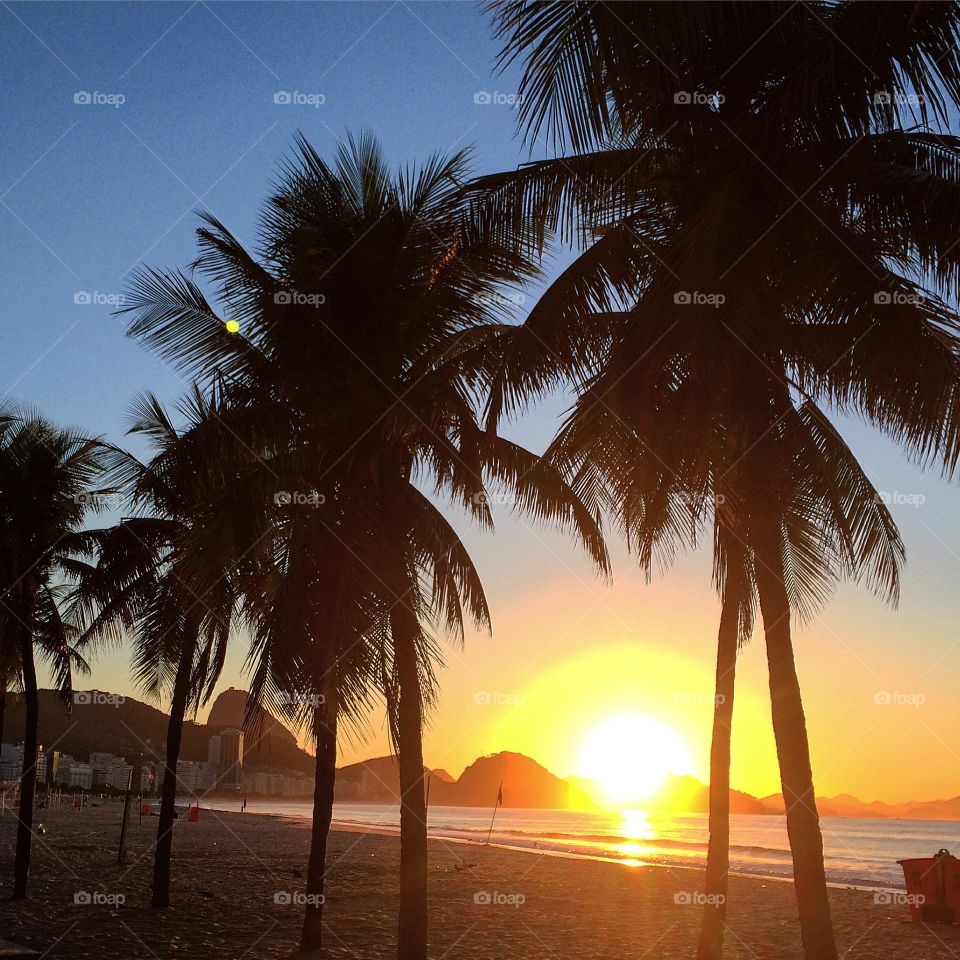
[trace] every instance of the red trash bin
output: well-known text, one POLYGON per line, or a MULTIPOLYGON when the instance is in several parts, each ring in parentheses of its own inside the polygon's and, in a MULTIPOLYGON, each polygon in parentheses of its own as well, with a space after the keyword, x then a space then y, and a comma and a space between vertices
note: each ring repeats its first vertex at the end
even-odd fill
POLYGON ((195 823, 199 822, 200 816, 200 811, 199 804, 195 806, 191 806, 188 811, 188 816, 189 822, 195 823))
POLYGON ((151 805, 148 803, 143 803, 140 810, 141 816, 150 816, 151 809, 151 805))
POLYGON ((960 861, 945 849, 941 849, 934 857, 898 860, 903 868, 911 920, 918 921, 956 923, 960 920, 960 861))

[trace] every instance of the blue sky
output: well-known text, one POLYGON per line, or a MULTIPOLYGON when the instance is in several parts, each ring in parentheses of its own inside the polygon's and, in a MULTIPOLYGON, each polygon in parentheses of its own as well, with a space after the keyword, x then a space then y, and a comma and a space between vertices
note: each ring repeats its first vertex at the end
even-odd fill
MULTIPOLYGON (((507 100, 516 88, 517 70, 497 74, 489 19, 475 3, 5 3, 0 8, 4 96, 0 100, 4 147, 0 162, 0 291, 5 333, 0 359, 0 394, 37 406, 53 419, 120 441, 131 396, 148 388, 171 400, 186 386, 176 373, 124 336, 124 322, 110 313, 132 267, 143 262, 160 267, 183 266, 192 258, 196 210, 211 210, 249 246, 255 243, 255 217, 279 161, 299 129, 327 155, 346 130, 370 129, 380 137, 388 156, 400 164, 473 144, 478 173, 510 168, 526 159, 507 100), (301 102, 275 103, 279 91, 301 102)), ((845 649, 850 670, 869 676, 866 689, 926 690, 942 706, 960 683, 956 629, 960 538, 956 491, 933 474, 920 475, 894 448, 857 423, 841 426, 880 489, 921 502, 893 504, 910 553, 901 609, 896 615, 849 586, 798 641, 801 675, 814 700, 842 697, 847 679, 832 656, 826 671, 805 650, 845 649)), ((519 664, 543 648, 544 637, 518 613, 537 594, 632 611, 635 641, 674 617, 683 624, 669 640, 686 656, 710 667, 716 617, 706 555, 687 559, 660 584, 643 586, 620 547, 615 549, 619 579, 606 601, 590 569, 569 543, 550 531, 533 530, 503 513, 497 538, 470 535, 497 619, 513 630, 485 641, 480 653, 450 651, 449 698, 486 688, 515 689, 527 681, 506 669, 508 650, 519 664)), ((435 737, 433 762, 457 771, 472 750, 508 748, 489 727, 455 750, 435 737)), ((537 449, 550 437, 562 404, 555 398, 514 428, 518 436, 537 449)), ((98 660, 92 683, 130 694, 125 653, 115 652, 98 660)), ((558 663, 597 641, 590 616, 550 644, 558 663)), ((765 682, 760 641, 745 652, 743 682, 761 702, 765 682)), ((904 792, 937 793, 919 769, 904 779, 904 792)), ((945 744, 940 762, 960 775, 960 757, 945 744)), ((240 649, 231 660, 223 684, 240 682, 240 649)), ((850 739, 869 725, 854 709, 850 739)), ((836 733, 824 725, 824 741, 836 733)))

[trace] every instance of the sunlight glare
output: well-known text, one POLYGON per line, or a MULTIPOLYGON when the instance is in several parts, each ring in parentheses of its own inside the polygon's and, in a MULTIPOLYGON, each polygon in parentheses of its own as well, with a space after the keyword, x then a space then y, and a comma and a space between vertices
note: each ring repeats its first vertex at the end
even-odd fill
POLYGON ((623 714, 609 719, 596 726, 583 741, 577 765, 577 774, 595 782, 610 802, 633 803, 650 798, 662 785, 668 774, 685 775, 691 772, 691 761, 688 749, 682 738, 668 726, 640 714, 623 714))

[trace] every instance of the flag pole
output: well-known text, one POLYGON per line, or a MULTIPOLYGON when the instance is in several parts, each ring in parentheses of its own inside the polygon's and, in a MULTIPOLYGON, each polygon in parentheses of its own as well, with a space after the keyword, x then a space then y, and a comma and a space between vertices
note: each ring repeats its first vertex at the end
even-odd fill
POLYGON ((502 789, 503 781, 501 781, 498 791, 497 799, 494 807, 487 838, 486 845, 489 845, 491 835, 494 824, 497 808, 502 804, 503 800, 502 789))

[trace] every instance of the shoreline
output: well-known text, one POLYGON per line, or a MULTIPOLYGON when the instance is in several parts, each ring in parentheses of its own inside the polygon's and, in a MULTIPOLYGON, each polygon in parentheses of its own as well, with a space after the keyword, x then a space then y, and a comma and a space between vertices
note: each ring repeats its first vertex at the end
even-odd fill
MULTIPOLYGON (((28 900, 4 902, 2 937, 59 960, 178 960, 281 960, 292 956, 298 941, 310 838, 309 821, 274 813, 248 815, 203 808, 199 823, 178 820, 174 829, 171 908, 157 911, 149 906, 156 818, 130 818, 127 865, 116 864, 121 808, 108 805, 79 811, 65 808, 41 811, 46 833, 35 838, 28 900)), ((703 869, 650 864, 658 869, 635 869, 622 862, 565 856, 501 846, 432 838, 428 884, 431 960, 457 956, 477 960, 503 960, 504 956, 550 957, 559 960, 616 960, 645 953, 660 960, 688 960, 695 952, 703 909, 703 869)), ((394 953, 399 895, 399 841, 395 834, 338 823, 329 836, 324 921, 328 933, 323 957, 380 960, 394 953)), ((840 953, 848 960, 948 960, 960 953, 960 927, 930 927, 910 923, 907 907, 857 889, 831 888, 830 900, 840 953)), ((728 902, 729 954, 762 960, 803 960, 792 884, 732 874, 728 902)), ((0 899, 10 896, 16 820, 10 813, 0 818, 0 899)))
MULTIPOLYGON (((704 861, 689 863, 644 858, 637 856, 620 857, 588 852, 581 852, 499 841, 489 843, 462 836, 428 833, 429 841, 462 844, 468 847, 488 847, 527 854, 615 864, 632 869, 651 867, 674 870, 688 870, 702 873, 705 867, 704 861)), ((900 894, 906 890, 903 883, 893 884, 852 877, 850 880, 827 880, 828 888, 900 894)), ((367 833, 388 837, 400 837, 399 827, 391 824, 370 824, 359 821, 333 819, 330 830, 351 833, 367 833)), ((730 875, 755 880, 794 884, 794 876, 755 871, 731 867, 730 875)), ((296 823, 310 822, 310 818, 266 811, 248 810, 248 815, 274 817, 296 823)), ((312 805, 305 801, 304 808, 312 813, 312 805)), ((227 813, 235 812, 212 807, 227 813)), ((386 803, 375 806, 392 806, 386 803)), ((575 843, 576 839, 571 837, 570 842, 575 843)))

